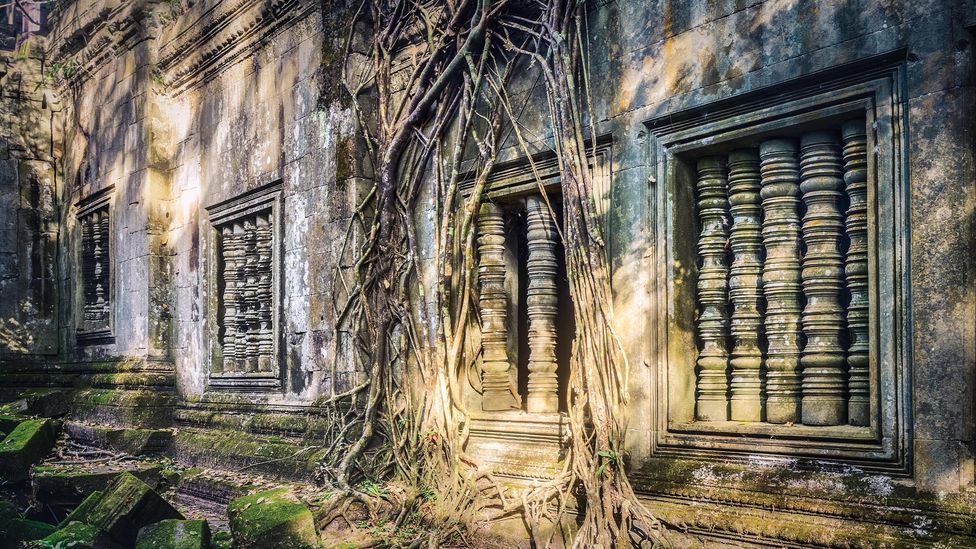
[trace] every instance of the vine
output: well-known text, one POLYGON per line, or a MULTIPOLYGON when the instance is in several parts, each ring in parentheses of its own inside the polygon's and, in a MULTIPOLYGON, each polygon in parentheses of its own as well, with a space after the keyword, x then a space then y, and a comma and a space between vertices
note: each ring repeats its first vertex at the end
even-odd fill
MULTIPOLYGON (((342 80, 372 172, 370 183, 348 224, 340 253, 356 258, 350 268, 337 267, 333 275, 335 358, 346 357, 368 377, 363 383, 329 400, 340 426, 329 442, 332 458, 321 464, 321 477, 339 489, 320 524, 342 519, 354 524, 347 514, 354 505, 373 515, 386 508, 395 527, 418 519, 428 527, 407 545, 437 546, 450 539, 463 542, 478 521, 521 512, 541 546, 554 542, 537 527, 560 518, 578 499, 581 522, 573 542, 577 548, 667 543, 662 524, 639 503, 622 469, 628 398, 626 358, 614 330, 608 261, 593 196, 592 158, 587 157, 596 134, 582 122, 591 106, 586 65, 585 0, 541 0, 529 3, 506 0, 363 0, 354 14, 345 41, 342 80), (576 328, 570 367, 570 451, 561 475, 520 494, 507 492, 485 467, 464 452, 469 425, 462 394, 479 347, 475 242, 477 214, 502 143, 514 143, 532 160, 519 118, 530 99, 514 105, 508 90, 514 74, 537 71, 546 94, 551 146, 559 165, 564 217, 562 229, 576 328), (417 221, 426 214, 433 214, 426 235, 417 221), (386 481, 397 489, 377 491, 375 481, 386 481), (432 237, 435 247, 425 258, 423 242, 432 237), (372 36, 370 43, 360 45, 355 37, 372 36), (423 283, 432 274, 436 284, 423 283)), ((550 203, 533 163, 541 194, 550 203)))

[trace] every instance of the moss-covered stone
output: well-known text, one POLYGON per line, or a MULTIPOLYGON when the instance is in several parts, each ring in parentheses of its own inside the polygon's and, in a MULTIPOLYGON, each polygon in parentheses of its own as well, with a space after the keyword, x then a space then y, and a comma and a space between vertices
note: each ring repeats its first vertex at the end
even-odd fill
POLYGON ((56 527, 46 523, 17 517, 4 520, 0 520, 0 546, 14 548, 25 542, 40 540, 50 535, 56 531, 56 527))
POLYGON ((32 492, 35 499, 42 503, 64 507, 76 506, 94 491, 104 490, 120 472, 127 471, 154 488, 159 485, 161 465, 149 463, 132 463, 123 469, 116 465, 52 466, 36 466, 32 478, 32 492))
POLYGON ((74 521, 42 539, 44 546, 49 547, 62 547, 74 549, 100 549, 112 546, 106 535, 94 526, 74 521))
POLYGON ((211 545, 210 529, 206 520, 164 520, 157 523, 143 527, 140 531, 136 543, 136 549, 208 549, 211 545))
POLYGON ((233 539, 231 533, 228 531, 219 531, 214 533, 211 538, 211 545, 212 549, 233 549, 233 539))
POLYGON ((285 487, 242 497, 232 501, 228 507, 228 514, 232 536, 236 547, 240 549, 296 549, 304 547, 314 547, 318 541, 313 515, 309 509, 302 503, 285 487))
POLYGON ((30 418, 17 415, 4 414, 0 414, 0 430, 4 433, 10 433, 22 422, 30 418))
POLYGON ((121 473, 106 490, 95 506, 87 513, 86 522, 102 529, 117 541, 130 545, 134 543, 140 529, 145 526, 167 519, 183 519, 182 515, 145 483, 130 473, 121 473))
POLYGON ((60 529, 73 522, 83 522, 87 521, 90 512, 100 501, 104 493, 101 491, 95 491, 88 495, 59 525, 60 529))
POLYGON ((28 477, 30 466, 40 461, 50 452, 54 445, 56 436, 56 427, 53 421, 46 419, 37 419, 22 422, 0 442, 0 474, 10 483, 18 483, 23 481, 28 477))

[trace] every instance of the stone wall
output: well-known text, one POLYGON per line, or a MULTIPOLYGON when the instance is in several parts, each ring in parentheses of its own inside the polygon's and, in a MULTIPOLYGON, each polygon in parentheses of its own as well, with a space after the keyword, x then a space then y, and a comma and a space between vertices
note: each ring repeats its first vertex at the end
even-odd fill
MULTIPOLYGON (((803 0, 610 2, 595 2, 588 12, 594 132, 607 175, 597 197, 608 231, 618 329, 630 359, 632 392, 628 459, 640 494, 663 518, 702 535, 745 541, 773 538, 799 544, 930 542, 972 543, 974 470, 973 445, 976 358, 973 214, 976 209, 974 5, 970 0, 813 2, 803 0), (696 237, 672 222, 683 196, 679 176, 693 135, 713 126, 770 136, 782 125, 754 131, 767 109, 795 108, 789 116, 838 108, 841 99, 878 101, 888 91, 877 127, 892 128, 879 146, 891 152, 891 196, 880 199, 877 219, 884 228, 871 253, 884 255, 875 273, 889 308, 877 308, 873 322, 885 327, 877 368, 892 375, 877 383, 879 419, 852 438, 842 429, 825 436, 813 430, 722 431, 676 422, 675 386, 694 386, 693 367, 674 377, 673 341, 694 339, 693 317, 673 314, 695 306, 670 261, 674 246, 694 247, 696 237)), ((359 378, 335 336, 332 320, 336 270, 348 267, 346 225, 368 175, 352 115, 338 81, 351 7, 303 0, 163 1, 80 0, 63 4, 53 18, 47 60, 58 76, 61 110, 41 129, 56 136, 42 147, 8 144, 31 132, 4 131, 6 162, 0 231, 0 316, 7 348, 4 355, 61 354, 56 368, 159 371, 166 392, 175 384, 175 396, 149 404, 173 410, 180 429, 172 453, 186 461, 227 468, 281 459, 329 429, 315 401, 351 387, 359 378), (273 205, 278 232, 273 243, 275 376, 217 380, 213 375, 221 332, 218 219, 262 200, 273 205), (79 288, 79 210, 110 196, 111 333, 87 338, 77 333, 85 304, 79 288), (247 439, 227 438, 230 430, 252 433, 247 439), (61 259, 55 274, 54 241, 61 259), (64 151, 57 136, 64 125, 64 151)), ((480 449, 491 452, 529 441, 516 455, 558 460, 561 419, 512 414, 503 421, 486 415, 471 429, 480 449)), ((535 151, 546 152, 546 108, 538 80, 527 74, 512 86, 512 103, 528 105, 521 121, 535 151)), ((128 378, 87 397, 92 406, 138 407, 153 390, 128 378)), ((525 152, 511 140, 504 151, 498 186, 518 179, 525 152)), ((279 473, 307 477, 315 466, 311 454, 271 466, 279 473)), ((422 197, 420 236, 431 239, 432 198, 422 197)), ((10 101, 3 90, 4 121, 30 118, 10 101)), ((547 463, 511 471, 513 478, 547 475, 547 463)))

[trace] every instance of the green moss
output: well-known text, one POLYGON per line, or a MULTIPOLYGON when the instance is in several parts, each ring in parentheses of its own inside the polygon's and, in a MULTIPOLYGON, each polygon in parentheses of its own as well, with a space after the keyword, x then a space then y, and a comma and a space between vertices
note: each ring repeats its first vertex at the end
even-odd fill
POLYGON ((317 534, 312 514, 308 508, 302 503, 285 487, 273 490, 256 493, 236 499, 228 506, 228 515, 235 545, 240 548, 285 549, 295 549, 303 547, 314 547, 317 543, 317 534))
POLYGON ((76 521, 65 526, 44 538, 43 541, 47 546, 54 547, 69 547, 72 549, 84 549, 95 548, 98 541, 102 534, 98 528, 81 522, 76 521))
POLYGON ((48 419, 37 419, 22 422, 0 442, 0 473, 8 482, 18 483, 27 479, 30 466, 42 460, 51 450, 55 442, 56 428, 55 423, 48 419))
POLYGON ((59 525, 59 527, 64 527, 72 522, 87 522, 89 512, 100 502, 103 495, 103 491, 95 491, 88 495, 59 525))
POLYGON ((228 531, 218 531, 213 534, 211 538, 211 545, 212 549, 233 549, 233 541, 231 533, 228 531))
POLYGON ((120 473, 95 506, 88 513, 86 522, 99 527, 116 540, 126 544, 133 544, 140 529, 144 526, 168 519, 180 519, 184 518, 172 506, 143 482, 129 472, 120 473))
POLYGON ((165 520, 146 526, 140 530, 136 543, 136 549, 206 549, 210 547, 211 541, 209 526, 205 520, 165 520))

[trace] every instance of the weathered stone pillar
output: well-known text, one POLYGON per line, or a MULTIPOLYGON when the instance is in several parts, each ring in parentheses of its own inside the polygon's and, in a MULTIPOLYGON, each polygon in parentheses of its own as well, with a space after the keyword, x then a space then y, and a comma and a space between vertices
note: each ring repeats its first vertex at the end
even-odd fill
POLYGON ((508 320, 507 313, 508 309, 505 285, 505 234, 502 210, 496 204, 485 203, 481 206, 478 221, 479 281, 480 288, 479 299, 481 318, 483 360, 482 367, 482 409, 486 411, 496 411, 516 408, 516 401, 511 389, 510 375, 511 363, 507 354, 508 320))
POLYGON ((222 275, 224 286, 222 301, 224 309, 223 318, 222 350, 223 360, 222 368, 216 370, 218 374, 222 371, 233 372, 235 369, 237 329, 237 287, 236 266, 238 253, 237 246, 237 241, 231 224, 225 224, 221 230, 221 254, 223 261, 223 270, 222 275))
POLYGON ((806 304, 803 312, 802 321, 806 343, 800 362, 803 370, 802 391, 802 420, 805 425, 837 425, 847 422, 847 401, 845 393, 845 354, 840 342, 844 326, 843 309, 839 302, 839 295, 844 286, 844 259, 839 248, 844 229, 844 218, 838 204, 844 189, 840 149, 837 137, 831 132, 819 131, 804 135, 801 140, 801 190, 806 208, 802 229, 806 252, 803 262, 802 278, 806 304))
POLYGON ((870 425, 869 340, 868 328, 869 312, 868 280, 867 189, 867 140, 864 120, 852 120, 842 126, 844 169, 844 178, 850 206, 847 211, 847 233, 850 241, 846 259, 845 271, 850 300, 847 312, 847 321, 850 337, 847 361, 849 370, 848 388, 849 392, 848 419, 850 424, 863 426, 870 425))
POLYGON ((729 157, 729 195, 730 209, 733 222, 730 235, 731 247, 734 257, 730 271, 729 294, 734 308, 731 321, 731 334, 733 338, 730 412, 731 420, 757 422, 762 420, 762 387, 761 372, 762 354, 759 344, 762 328, 761 306, 762 294, 762 262, 761 211, 759 197, 761 185, 759 156, 754 149, 733 150, 729 157))
POLYGON ((801 294, 800 265, 799 174, 796 142, 788 139, 773 139, 762 143, 760 147, 761 193, 763 211, 765 216, 762 233, 766 256, 762 274, 764 295, 766 300, 765 332, 768 344, 766 364, 767 371, 766 386, 766 421, 772 423, 799 422, 801 405, 800 382, 800 300, 801 294))
POLYGON ((259 275, 257 292, 258 316, 258 360, 257 369, 261 372, 270 372, 273 364, 273 335, 272 331, 273 291, 272 281, 273 229, 271 222, 271 212, 257 215, 256 224, 257 267, 259 275))
POLYGON ((698 329, 703 346, 697 361, 698 369, 696 405, 696 418, 701 421, 728 421, 729 394, 727 338, 729 334, 729 320, 726 310, 728 286, 728 267, 726 251, 729 204, 725 157, 705 157, 698 161, 698 202, 701 227, 698 243, 698 253, 702 260, 698 281, 698 293, 702 310, 699 318, 698 329))
POLYGON ((535 195, 526 198, 528 255, 527 264, 528 278, 527 301, 529 356, 528 365, 529 375, 527 385, 527 412, 553 413, 558 411, 558 388, 556 352, 556 319, 558 312, 558 290, 556 282, 557 264, 556 252, 557 236, 555 222, 547 205, 541 196, 535 195))

